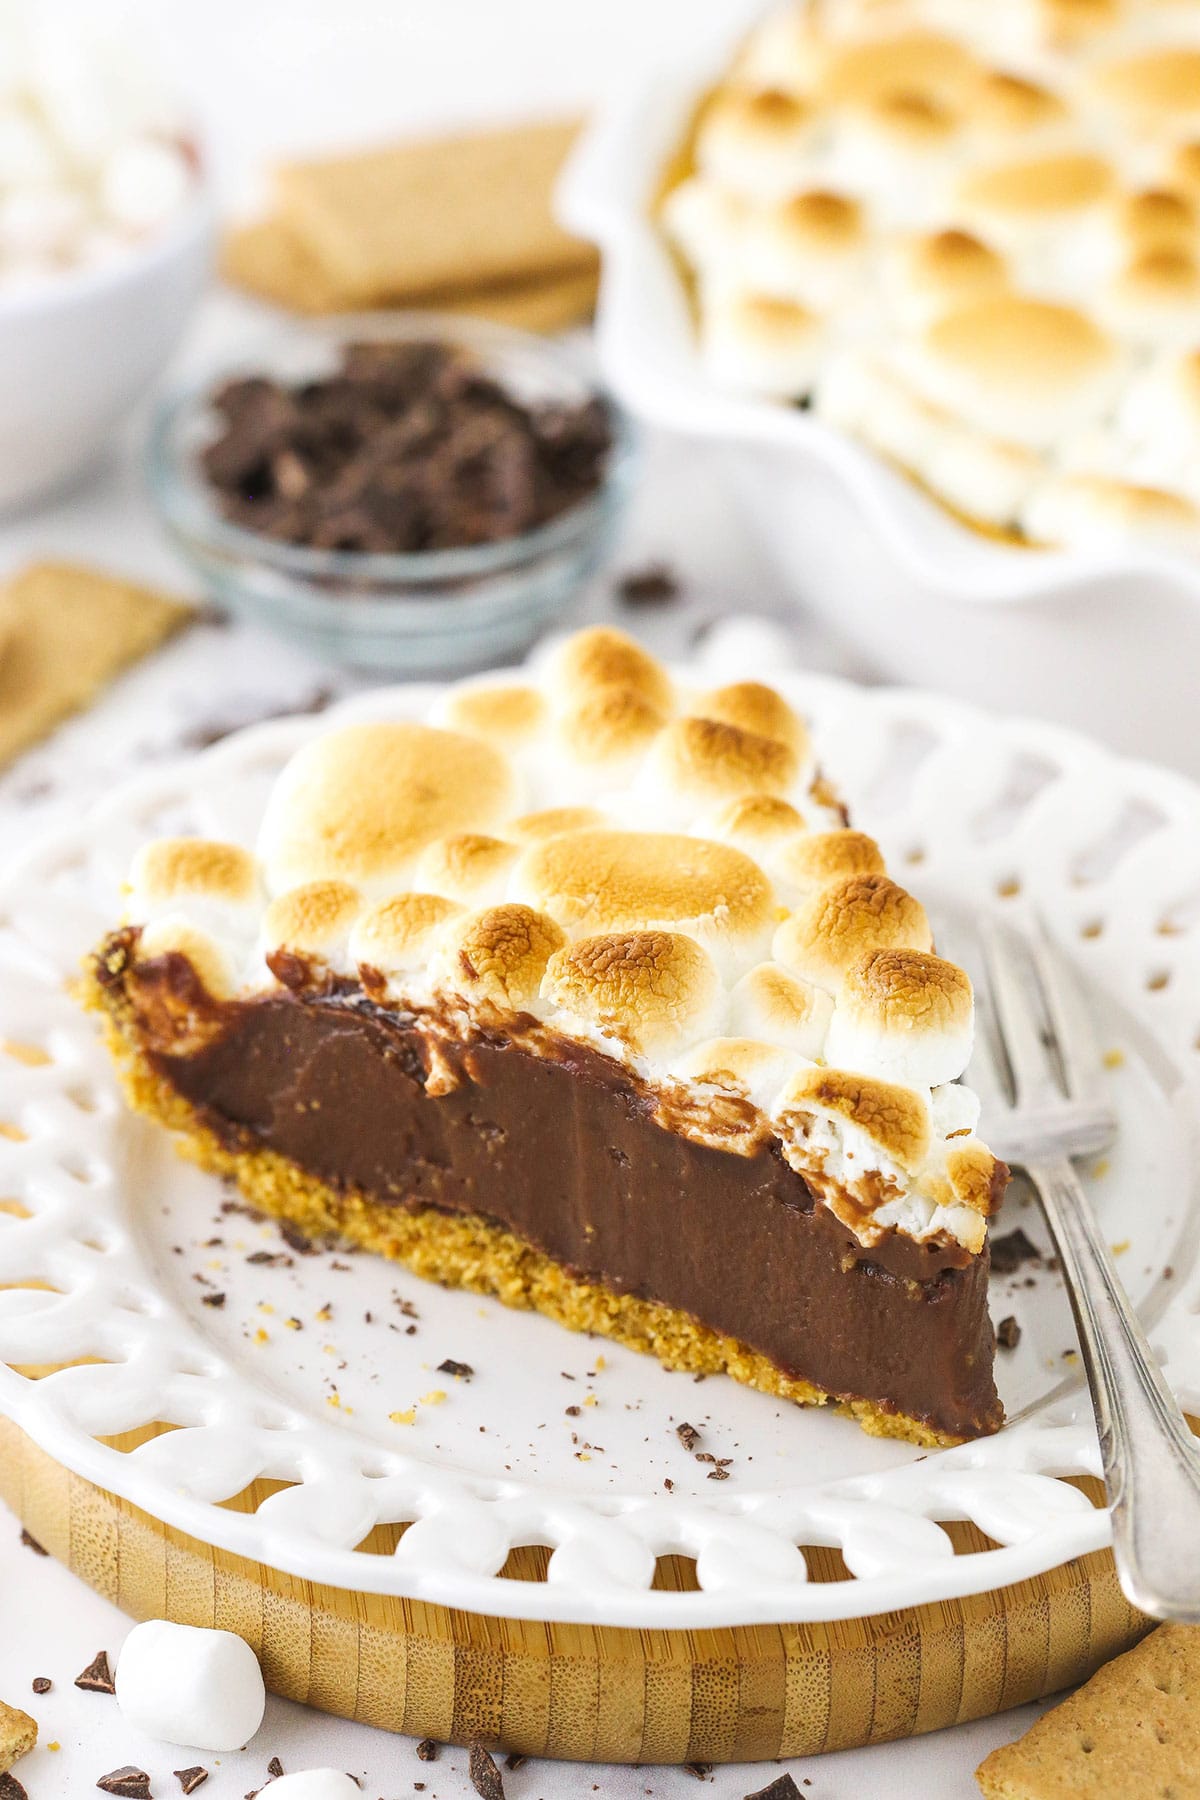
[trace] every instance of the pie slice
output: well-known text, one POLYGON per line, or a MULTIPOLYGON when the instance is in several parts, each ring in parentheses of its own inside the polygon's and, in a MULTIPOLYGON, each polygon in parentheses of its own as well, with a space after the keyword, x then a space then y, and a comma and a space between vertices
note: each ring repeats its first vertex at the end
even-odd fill
POLYGON ((971 1051, 972 993, 964 972, 935 955, 924 908, 887 876, 877 844, 853 829, 817 766, 805 724, 774 689, 752 682, 688 692, 630 638, 598 628, 566 640, 527 682, 482 679, 450 689, 430 722, 357 723, 328 729, 295 754, 275 783, 254 849, 187 837, 150 842, 134 860, 124 920, 94 953, 88 982, 133 1105, 179 1134, 186 1154, 237 1182, 249 1203, 314 1235, 335 1231, 443 1283, 465 1286, 652 1353, 671 1369, 718 1372, 801 1403, 835 1403, 870 1431, 929 1445, 995 1431, 1001 1421, 987 1302, 987 1223, 1008 1173, 976 1137, 977 1100, 957 1082, 971 1051))

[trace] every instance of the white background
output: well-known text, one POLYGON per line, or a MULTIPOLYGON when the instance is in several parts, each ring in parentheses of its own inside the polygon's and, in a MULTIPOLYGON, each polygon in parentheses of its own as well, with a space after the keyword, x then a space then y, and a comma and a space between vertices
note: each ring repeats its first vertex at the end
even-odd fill
MULTIPOLYGON (((580 109, 622 84, 636 63, 723 29, 748 10, 745 0, 209 0, 150 0, 120 8, 136 15, 199 112, 222 193, 239 206, 254 196, 270 155, 381 139, 421 127, 580 109)), ((362 1775, 366 1800, 401 1800, 423 1778, 426 1800, 453 1800, 470 1793, 463 1754, 448 1749, 436 1765, 418 1765, 411 1743, 274 1702, 252 1750, 220 1761, 144 1743, 122 1726, 114 1701, 77 1692, 71 1680, 102 1645, 115 1654, 128 1622, 58 1567, 20 1546, 17 1521, 0 1511, 0 1697, 36 1713, 44 1746, 19 1769, 32 1800, 85 1797, 100 1773, 131 1760, 154 1773, 156 1798, 179 1791, 169 1771, 199 1759, 214 1768, 204 1800, 235 1800, 264 1780, 267 1759, 277 1753, 288 1770, 324 1763, 362 1775), (51 1676, 55 1689, 39 1701, 29 1691, 33 1675, 51 1676)), ((187 720, 249 717, 269 700, 299 699, 322 676, 298 656, 240 635, 199 631, 123 683, 94 714, 68 728, 0 783, 0 826, 13 842, 48 826, 145 756, 165 753, 187 720)), ((711 469, 696 451, 661 441, 650 446, 643 488, 618 561, 626 568, 665 556, 685 579, 686 604, 646 624, 662 651, 683 650, 693 629, 725 605, 783 616, 789 611, 782 587, 733 512, 711 469)), ((181 580, 142 502, 135 454, 138 420, 105 469, 80 492, 19 520, 0 523, 0 572, 29 555, 63 551, 153 579, 181 580)), ((988 1749, 1026 1728, 1028 1710, 931 1739, 792 1764, 807 1800, 864 1800, 917 1794, 954 1800, 977 1793, 971 1771, 988 1749)), ((730 1800, 766 1784, 779 1768, 719 1769, 703 1787, 678 1770, 585 1769, 533 1761, 506 1780, 510 1800, 558 1800, 595 1793, 607 1800, 653 1795, 680 1800, 706 1791, 730 1800)), ((196 325, 190 348, 224 341, 244 324, 244 309, 217 298, 196 325)), ((836 649, 794 621, 810 662, 844 667, 836 649)), ((598 584, 585 609, 594 616, 612 607, 606 584, 598 584)), ((76 10, 95 13, 101 0, 76 0, 76 10)))

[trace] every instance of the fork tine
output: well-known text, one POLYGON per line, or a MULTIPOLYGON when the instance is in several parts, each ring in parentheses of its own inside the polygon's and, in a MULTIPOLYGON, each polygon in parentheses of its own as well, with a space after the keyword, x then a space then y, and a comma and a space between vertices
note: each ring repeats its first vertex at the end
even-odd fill
POLYGON ((1088 1013, 1080 1003, 1065 969, 1062 956, 1052 941, 1041 916, 1034 913, 1030 936, 1030 951, 1042 991, 1048 1025, 1056 1047, 1067 1094, 1072 1099, 1085 1099, 1094 1088, 1096 1072, 1100 1064, 1099 1046, 1088 1013))
POLYGON ((983 1116, 995 1116, 1001 1108, 1006 1112, 1012 1105, 1012 1082, 1001 1040, 982 948, 977 932, 957 916, 952 921, 940 915, 934 922, 937 952, 967 971, 974 989, 976 1024, 971 1059, 962 1079, 979 1095, 983 1116))
POLYGON ((999 1033, 1011 1072, 1016 1105, 1020 1108, 1062 1099, 1062 1090, 1032 993, 1035 969, 1022 953, 1013 934, 987 914, 978 922, 999 1033))

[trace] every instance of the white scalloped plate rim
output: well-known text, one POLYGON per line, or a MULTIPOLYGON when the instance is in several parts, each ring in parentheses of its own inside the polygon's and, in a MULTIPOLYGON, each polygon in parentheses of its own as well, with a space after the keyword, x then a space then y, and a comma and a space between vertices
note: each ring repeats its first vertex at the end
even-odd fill
MULTIPOLYGON (((851 1618, 985 1592, 1045 1571, 1109 1542, 1108 1517, 1057 1476, 1100 1472, 1095 1434, 1079 1380, 1059 1384, 1048 1402, 991 1438, 868 1475, 695 1498, 638 1493, 591 1495, 448 1471, 420 1455, 391 1454, 382 1480, 378 1446, 318 1417, 303 1425, 304 1480, 248 1514, 216 1505, 277 1463, 282 1432, 242 1423, 179 1429, 126 1455, 97 1440, 63 1399, 120 1394, 123 1364, 105 1364, 30 1381, 7 1365, 75 1357, 102 1327, 99 1302, 68 1293, 76 1340, 50 1356, 36 1329, 45 1296, 8 1299, 0 1288, 0 1409, 60 1464, 196 1539, 303 1579, 508 1617, 669 1629, 851 1618), (497 1577, 511 1544, 555 1545, 545 1583, 497 1577), (655 1556, 696 1556, 701 1589, 677 1594, 648 1588, 655 1556), (797 1544, 839 1544, 854 1579, 808 1583, 797 1544), (935 1519, 973 1519, 999 1547, 955 1557, 935 1519), (373 1523, 415 1518, 391 1557, 355 1550, 373 1523), (216 1467, 214 1494, 195 1491, 216 1467)), ((1171 1065, 1189 1138, 1200 1109, 1200 928, 1160 933, 1163 910, 1200 890, 1200 788, 1167 771, 1118 758, 1073 733, 1023 720, 1002 721, 939 696, 777 673, 778 684, 820 725, 827 760, 852 794, 901 733, 919 728, 933 743, 880 832, 889 848, 921 836, 931 869, 946 869, 963 904, 983 904, 1010 870, 1065 928, 1071 943, 1171 1065), (1020 854, 1003 832, 962 860, 957 818, 978 818, 1005 790, 1018 759, 1053 768, 1054 776, 1019 813, 1020 854), (1132 803, 1153 809, 1161 823, 1100 879, 1082 884, 1068 873, 1132 803), (1115 929, 1080 940, 1079 923, 1099 907, 1115 929), (1149 953, 1170 977, 1148 990, 1142 972, 1149 953)), ((82 822, 27 852, 0 886, 0 968, 56 967, 55 995, 90 941, 79 910, 84 904, 94 936, 110 921, 93 901, 53 898, 54 880, 101 860, 109 876, 163 806, 202 790, 232 794, 237 772, 272 765, 335 717, 419 712, 436 689, 389 689, 346 702, 322 719, 289 719, 247 729, 183 763, 132 780, 82 822)), ((232 1371, 182 1311, 158 1295, 132 1235, 92 1197, 86 1204, 108 1231, 105 1274, 152 1296, 148 1315, 124 1328, 163 1362, 109 1432, 173 1415, 168 1362, 227 1400, 232 1371)), ((1171 1380, 1183 1403, 1200 1410, 1199 1281, 1195 1258, 1178 1276, 1154 1329, 1171 1380)), ((85 1215, 78 1179, 58 1164, 28 1177, 33 1219, 0 1220, 0 1282, 14 1279, 15 1245, 33 1239, 46 1195, 78 1225, 85 1215)), ((78 1264, 99 1253, 60 1234, 15 1277, 27 1281, 65 1255, 78 1264)), ((96 1067, 93 1024, 74 1012, 56 1041, 96 1067)), ((0 1192, 12 1195, 29 1148, 0 1136, 0 1192)), ((0 1038, 20 1037, 22 1025, 15 978, 0 985, 0 1038)), ((715 641, 709 667, 730 667, 715 641)))

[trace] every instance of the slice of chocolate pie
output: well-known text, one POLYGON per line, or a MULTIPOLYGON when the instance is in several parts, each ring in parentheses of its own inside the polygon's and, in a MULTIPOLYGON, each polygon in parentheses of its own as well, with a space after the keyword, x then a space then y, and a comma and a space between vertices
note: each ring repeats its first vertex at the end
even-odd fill
POLYGON ((774 690, 751 682, 691 693, 628 638, 598 629, 568 639, 528 682, 478 681, 451 689, 431 723, 360 723, 326 730, 293 756, 271 794, 255 850, 190 838, 149 843, 132 868, 125 921, 94 953, 89 982, 133 1104, 169 1126, 201 1165, 235 1178, 250 1203, 314 1235, 334 1230, 443 1283, 466 1286, 650 1352, 671 1368, 720 1372, 800 1403, 836 1402, 870 1431, 935 1444, 996 1430, 1002 1415, 993 1380, 986 1221, 1007 1175, 974 1134, 978 1103, 956 1080, 970 1055, 973 997, 963 972, 935 955, 923 907, 887 877, 877 844, 851 828, 817 768, 805 725, 774 690))

